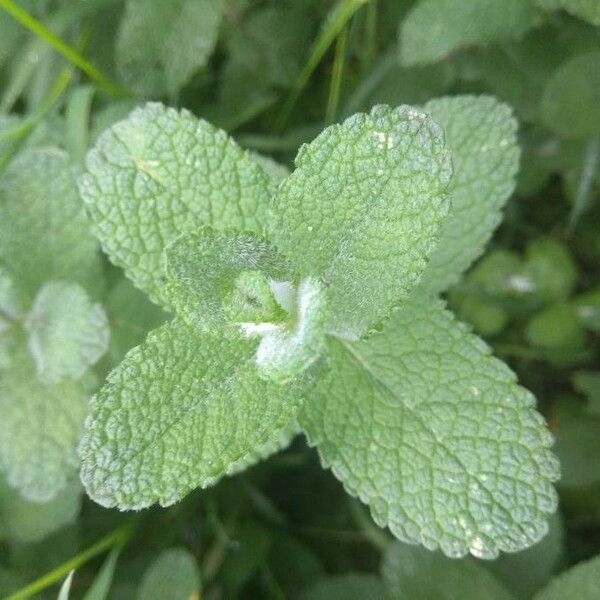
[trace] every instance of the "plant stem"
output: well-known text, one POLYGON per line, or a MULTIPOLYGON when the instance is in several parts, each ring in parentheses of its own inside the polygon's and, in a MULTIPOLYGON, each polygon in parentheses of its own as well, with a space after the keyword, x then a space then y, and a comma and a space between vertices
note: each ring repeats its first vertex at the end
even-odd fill
POLYGON ((46 27, 46 26, 33 16, 23 9, 12 0, 0 0, 0 8, 2 8, 25 27, 47 43, 74 65, 82 71, 91 79, 96 82, 98 86, 110 96, 125 97, 132 95, 84 58, 78 51, 70 46, 46 27))
POLYGON ((337 39, 328 102, 326 112, 326 122, 331 123, 335 120, 340 98, 341 85, 343 78, 348 32, 347 24, 342 30, 337 39))
POLYGON ((8 600, 24 600, 31 597, 66 577, 71 571, 75 570, 96 556, 111 548, 122 548, 127 542, 133 534, 134 528, 133 522, 130 522, 112 532, 76 556, 5 599, 8 600))

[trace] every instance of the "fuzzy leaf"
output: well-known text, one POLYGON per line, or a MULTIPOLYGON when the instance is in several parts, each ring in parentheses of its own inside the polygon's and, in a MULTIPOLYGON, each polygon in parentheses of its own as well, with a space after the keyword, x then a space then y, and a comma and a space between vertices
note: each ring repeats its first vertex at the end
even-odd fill
POLYGON ((580 563, 556 577, 542 590, 534 596, 534 600, 563 600, 572 598, 587 599, 592 600, 597 597, 600 586, 600 556, 596 556, 590 560, 580 563))
POLYGON ((317 385, 300 415, 300 423, 312 444, 316 445, 323 461, 344 484, 347 491, 369 504, 375 521, 403 541, 422 544, 431 550, 440 547, 448 556, 459 557, 469 552, 478 557, 493 558, 501 551, 517 551, 538 541, 547 531, 547 515, 556 509, 556 494, 551 482, 558 477, 558 463, 549 450, 552 439, 530 393, 517 385, 514 374, 501 362, 492 357, 488 347, 443 309, 440 302, 417 297, 385 324, 383 332, 359 343, 331 342, 331 372, 317 385))
POLYGON ((267 241, 250 233, 217 231, 209 227, 204 227, 192 233, 181 237, 166 248, 166 271, 167 283, 164 294, 175 311, 193 325, 205 330, 227 318, 224 305, 236 290, 236 281, 242 273, 259 270, 273 279, 287 281, 291 279, 290 266, 267 241))
POLYGON ((175 111, 154 102, 132 112, 128 118, 116 124, 103 134, 87 158, 87 173, 80 178, 80 190, 95 224, 95 232, 112 261, 122 267, 135 284, 157 301, 163 300, 161 293, 164 273, 162 255, 164 248, 182 234, 189 233, 206 224, 219 229, 237 229, 259 232, 264 228, 264 217, 270 195, 270 183, 266 174, 226 133, 195 117, 187 111, 175 111))
POLYGON ((535 12, 530 0, 463 0, 459 2, 455 0, 419 0, 412 8, 400 28, 400 56, 402 63, 408 66, 421 65, 440 61, 457 50, 472 46, 483 46, 502 41, 518 38, 532 25, 535 12))
POLYGON ((519 150, 516 137, 517 124, 509 107, 488 96, 456 96, 433 100, 427 103, 423 109, 444 129, 447 142, 452 152, 454 173, 450 187, 452 206, 450 215, 444 226, 439 243, 434 251, 420 284, 420 289, 432 294, 438 294, 457 282, 462 273, 478 258, 501 220, 501 210, 514 189, 519 159, 519 150))
POLYGON ((274 200, 269 237, 292 262, 302 276, 321 277, 328 287, 330 317, 328 327, 330 331, 345 339, 357 339, 388 314, 393 305, 405 298, 419 279, 437 239, 449 207, 446 191, 451 175, 450 154, 443 141, 443 132, 430 118, 415 109, 405 106, 394 109, 379 105, 368 114, 354 115, 341 124, 329 127, 311 143, 301 148, 296 159, 296 170, 282 183, 274 200))
POLYGON ((186 84, 195 72, 205 65, 213 51, 217 40, 221 18, 221 5, 219 0, 132 0, 128 0, 117 38, 116 57, 117 68, 125 84, 142 96, 173 94, 186 84))
POLYGON ((47 148, 36 150, 26 150, 10 163, 0 180, 0 259, 24 292, 31 300, 42 284, 51 279, 69 279, 93 290, 97 289, 100 276, 100 266, 97 242, 89 232, 90 225, 85 215, 76 185, 75 175, 66 153, 56 148, 47 148))
POLYGON ((161 553, 153 562, 145 574, 138 590, 137 596, 138 600, 190 600, 200 592, 200 576, 198 566, 193 555, 183 548, 172 548, 161 553))
POLYGON ((290 423, 300 404, 307 380, 300 378, 290 386, 281 386, 267 381, 260 376, 254 360, 257 343, 238 334, 219 330, 203 333, 176 319, 151 333, 143 344, 130 351, 122 363, 109 375, 107 383, 93 400, 80 451, 83 462, 81 478, 90 496, 103 506, 117 506, 122 509, 139 509, 157 502, 166 506, 174 503, 195 487, 207 487, 265 444, 290 423))
POLYGON ((37 379, 35 367, 25 348, 20 348, 9 369, 0 372, 0 469, 5 471, 8 484, 19 491, 24 499, 36 502, 50 501, 63 489, 79 465, 76 449, 87 410, 87 398, 78 384, 68 381, 53 385, 45 385, 37 379))
POLYGON ((489 571, 471 559, 453 560, 439 553, 433 553, 425 549, 400 543, 395 543, 390 545, 385 554, 382 569, 382 573, 386 586, 387 596, 390 600, 402 598, 413 600, 482 600, 515 600, 510 592, 499 583, 489 571))
POLYGON ((64 379, 78 379, 107 351, 110 333, 107 318, 100 304, 92 303, 84 289, 76 284, 62 281, 53 281, 43 286, 34 300, 33 306, 26 318, 25 325, 29 333, 29 347, 41 379, 50 383, 57 383, 64 379))

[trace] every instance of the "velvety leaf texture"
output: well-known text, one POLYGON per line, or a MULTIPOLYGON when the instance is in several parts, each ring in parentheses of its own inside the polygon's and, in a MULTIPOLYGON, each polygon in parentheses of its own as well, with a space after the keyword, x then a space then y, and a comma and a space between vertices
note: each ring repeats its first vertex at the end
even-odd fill
POLYGON ((195 117, 186 110, 177 111, 153 102, 132 112, 128 118, 116 124, 101 136, 87 158, 87 173, 80 178, 80 191, 95 224, 95 232, 112 261, 122 267, 135 284, 157 301, 163 300, 161 293, 164 274, 162 254, 164 248, 182 234, 192 232, 204 224, 220 229, 234 228, 262 232, 270 193, 270 183, 266 174, 226 133, 195 117))
POLYGON ((405 65, 416 65, 437 62, 457 50, 474 45, 485 45, 519 37, 532 25, 535 12, 530 0, 466 0, 458 2, 454 0, 419 0, 409 12, 400 28, 400 58, 405 65))
POLYGON ((428 116, 405 105, 394 109, 378 105, 368 114, 356 114, 340 124, 329 127, 311 143, 301 148, 296 159, 296 169, 281 185, 275 197, 269 227, 269 237, 303 275, 321 277, 328 287, 330 316, 328 330, 345 339, 358 339, 387 314, 393 305, 407 296, 423 272, 428 256, 436 242, 449 208, 446 192, 451 176, 450 154, 443 140, 443 132, 428 116))
POLYGON ((316 445, 323 461, 344 484, 347 491, 369 504, 376 523, 389 527, 399 540, 440 549, 452 558, 470 553, 480 558, 493 558, 501 551, 515 552, 539 540, 547 532, 547 516, 556 509, 556 493, 551 483, 558 477, 558 463, 549 450, 552 439, 530 393, 517 385, 514 374, 501 362, 491 356, 488 347, 443 309, 440 302, 417 297, 388 321, 382 332, 356 344, 334 341, 330 343, 331 373, 314 389, 300 415, 300 422, 312 444, 316 445))
POLYGON ((107 351, 110 333, 107 318, 100 304, 92 303, 84 289, 76 284, 62 281, 56 281, 45 284, 36 297, 33 306, 26 319, 26 327, 29 333, 29 347, 41 379, 51 383, 57 383, 64 379, 77 379, 107 351))
POLYGON ((221 18, 221 4, 219 0, 162 0, 158 2, 151 0, 128 0, 117 39, 116 56, 117 68, 124 82, 142 96, 161 95, 165 93, 173 94, 186 83, 197 70, 205 65, 216 44, 221 18))
POLYGON ((451 197, 451 212, 444 226, 440 240, 431 257, 420 284, 419 289, 435 295, 458 281, 460 276, 483 251, 493 232, 501 221, 501 210, 514 189, 519 160, 519 150, 516 137, 517 124, 509 107, 488 96, 456 96, 432 100, 425 105, 424 109, 444 130, 447 142, 452 152, 454 172, 450 187, 451 197))
POLYGON ((12 161, 0 179, 0 259, 24 293, 31 299, 42 284, 51 279, 69 279, 91 289, 96 289, 100 278, 100 266, 97 242, 89 232, 90 227, 77 191, 75 173, 69 163, 69 156, 55 147, 25 151, 12 161))
POLYGON ((183 548, 172 548, 161 553, 154 561, 145 574, 138 590, 137 596, 138 600, 191 600, 200 590, 200 576, 198 566, 193 555, 183 548))
POLYGON ((288 386, 277 385, 260 377, 254 359, 257 343, 240 335, 229 334, 219 330, 205 334, 176 319, 151 333, 143 344, 129 352, 123 362, 109 375, 107 383, 91 402, 91 413, 80 449, 83 462, 81 477, 89 495, 100 504, 125 509, 139 509, 158 502, 162 505, 171 505, 195 487, 209 485, 269 441, 290 423, 300 404, 304 387, 302 378, 288 386))
POLYGON ((382 568, 382 573, 386 587, 386 599, 391 600, 403 599, 418 600, 496 600, 513 600, 512 594, 502 586, 484 566, 470 559, 452 560, 440 553, 433 553, 423 548, 399 543, 395 543, 390 545, 385 553, 382 568))
POLYGON ((44 385, 37 378, 35 368, 25 349, 20 349, 18 358, 12 361, 11 368, 0 372, 0 468, 5 472, 8 484, 19 491, 23 498, 37 502, 43 502, 53 499, 66 485, 68 480, 75 475, 79 463, 76 450, 87 410, 87 398, 78 384, 68 381, 53 385, 44 385))

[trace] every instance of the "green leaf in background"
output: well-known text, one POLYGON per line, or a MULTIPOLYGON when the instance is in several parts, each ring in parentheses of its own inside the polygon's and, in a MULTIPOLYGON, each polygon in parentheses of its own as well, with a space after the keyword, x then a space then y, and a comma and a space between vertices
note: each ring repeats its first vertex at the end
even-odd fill
POLYGON ((90 227, 77 191, 75 173, 65 152, 56 148, 25 150, 12 161, 0 178, 0 259, 13 277, 15 282, 31 300, 41 286, 50 279, 65 279, 78 283, 92 292, 97 291, 102 281, 97 241, 89 234, 90 227))
POLYGON ((540 106, 541 117, 545 125, 552 131, 565 138, 585 138, 600 134, 600 70, 597 66, 600 62, 600 51, 596 50, 578 55, 562 63, 546 84, 540 106))
POLYGON ((296 159, 296 170, 281 185, 273 202, 272 217, 269 224, 269 237, 303 276, 321 277, 328 287, 330 317, 327 330, 345 339, 357 339, 387 315, 394 304, 406 298, 419 279, 426 266, 427 257, 434 248, 449 208, 446 192, 451 176, 450 154, 443 141, 443 132, 424 114, 406 105, 395 109, 379 105, 368 114, 356 114, 342 124, 329 127, 311 143, 301 148, 296 159))
POLYGON ((83 462, 81 477, 89 496, 104 506, 117 506, 122 509, 139 509, 157 502, 164 506, 172 504, 196 487, 206 487, 228 472, 241 460, 256 451, 290 423, 301 403, 307 382, 302 378, 287 386, 281 386, 262 379, 254 360, 257 342, 223 329, 204 334, 176 319, 151 333, 143 344, 129 352, 125 359, 108 377, 107 382, 91 403, 91 413, 80 449, 83 462))
POLYGON ((406 65, 416 65, 437 62, 458 50, 472 46, 484 46, 497 42, 519 38, 532 26, 535 13, 530 0, 463 0, 459 2, 455 0, 419 0, 411 9, 400 27, 400 60, 406 65))
POLYGON ((124 83, 141 96, 150 97, 165 94, 174 94, 189 81, 192 75, 206 64, 216 45, 221 19, 221 4, 219 0, 162 0, 158 2, 151 0, 127 0, 116 43, 116 58, 117 68, 124 83))
POLYGON ((138 589, 137 596, 138 600, 191 600, 195 598, 200 598, 200 576, 198 566, 194 557, 186 550, 182 548, 174 548, 164 551, 158 555, 146 572, 138 589))
POLYGON ((26 317, 25 325, 29 335, 29 348, 36 364, 38 374, 41 379, 50 383, 57 383, 64 379, 79 379, 91 365, 95 364, 108 348, 110 334, 107 318, 100 304, 92 302, 83 288, 76 284, 63 281, 54 281, 44 285, 37 294, 30 312, 26 317))
POLYGON ((266 211, 270 196, 270 182, 262 169, 224 132, 197 118, 187 111, 178 111, 151 103, 132 112, 130 116, 103 133, 87 157, 87 172, 80 178, 80 190, 95 225, 95 231, 110 259, 123 268, 132 281, 156 300, 164 302, 161 292, 164 274, 162 256, 164 248, 182 234, 192 232, 204 224, 219 229, 236 228, 260 233, 264 227, 266 211))
POLYGON ((562 9, 577 17, 588 21, 594 25, 600 26, 600 3, 596 0, 536 0, 536 2, 543 10, 557 10, 562 9))
POLYGON ((412 600, 479 600, 513 600, 513 596, 489 571, 472 559, 452 560, 440 553, 433 553, 425 549, 396 542, 390 545, 385 553, 382 568, 382 573, 386 589, 386 598, 390 600, 405 598, 412 600))
POLYGON ((301 596, 301 600, 384 600, 385 596, 383 583, 377 576, 369 574, 351 573, 333 576, 323 578, 312 585, 301 596))
POLYGON ((316 446, 323 461, 343 483, 347 491, 369 505, 377 525, 387 526, 399 540, 440 549, 450 557, 461 557, 468 553, 481 558, 495 558, 500 551, 515 552, 539 540, 546 532, 548 514, 556 510, 557 497, 551 483, 558 478, 558 463, 549 448, 553 441, 530 393, 517 385, 515 376, 505 364, 491 356, 489 348, 444 310, 440 302, 416 297, 385 324, 382 332, 358 343, 331 341, 331 373, 315 387, 300 414, 300 423, 312 444, 316 446))
POLYGON ((120 548, 113 549, 105 560, 98 574, 89 589, 83 597, 83 600, 106 600, 109 594, 113 579, 115 570, 120 553, 120 548))
POLYGON ((10 488, 0 479, 0 538, 5 537, 13 541, 24 543, 30 543, 38 541, 48 536, 76 519, 80 512, 82 489, 78 481, 70 483, 51 500, 43 503, 33 502, 23 499, 17 491, 10 488))
POLYGON ((509 107, 488 96, 455 96, 430 101, 423 108, 443 128, 452 154, 454 173, 450 187, 451 199, 451 213, 443 228, 440 240, 431 257, 420 284, 420 289, 432 294, 437 294, 457 282, 462 274, 483 251, 493 232, 501 221, 501 211, 513 190, 518 169, 519 151, 516 138, 517 124, 509 107))
POLYGON ((24 314, 27 302, 15 283, 11 274, 0 264, 0 318, 4 317, 13 320, 20 319, 24 314))
POLYGON ((593 600, 598 597, 598 592, 600 589, 600 556, 596 556, 595 558, 578 564, 555 578, 541 591, 534 596, 533 600, 564 600, 574 598, 582 600, 593 600))
POLYGON ((10 369, 0 372, 0 467, 5 473, 8 484, 19 491, 24 499, 36 502, 45 502, 54 498, 74 475, 79 465, 76 449, 87 410, 87 397, 79 384, 67 380, 57 384, 43 384, 37 377, 35 367, 25 348, 19 348, 10 369))

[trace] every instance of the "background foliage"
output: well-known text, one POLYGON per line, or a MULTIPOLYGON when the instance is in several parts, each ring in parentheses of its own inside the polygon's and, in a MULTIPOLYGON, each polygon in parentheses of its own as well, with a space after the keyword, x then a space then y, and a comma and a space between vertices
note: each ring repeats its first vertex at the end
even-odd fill
POLYGON ((74 568, 70 598, 196 598, 263 598, 414 598, 600 598, 600 507, 600 3, 596 0, 101 0, 74 2, 54 0, 0 0, 0 596, 9 596, 40 577, 39 597, 56 598, 59 584, 74 568), (521 158, 517 189, 505 211, 505 218, 485 254, 447 296, 450 307, 491 345, 533 393, 556 438, 555 449, 561 461, 560 508, 545 539, 531 549, 493 561, 456 560, 398 543, 374 525, 361 503, 349 498, 301 437, 266 462, 203 492, 194 492, 176 506, 136 514, 105 510, 85 498, 78 480, 77 445, 88 400, 111 367, 167 317, 106 260, 89 230, 75 184, 84 156, 100 132, 148 98, 185 108, 234 134, 242 146, 261 153, 269 171, 290 165, 300 144, 311 140, 325 125, 378 103, 421 105, 440 95, 491 93, 512 106, 520 124, 521 158), (34 447, 41 460, 23 469, 19 460, 34 447), (59 329, 47 331, 43 312, 50 310, 59 329), (66 297, 80 308, 76 314, 60 312, 66 297), (19 273, 18 293, 8 273, 19 273))

